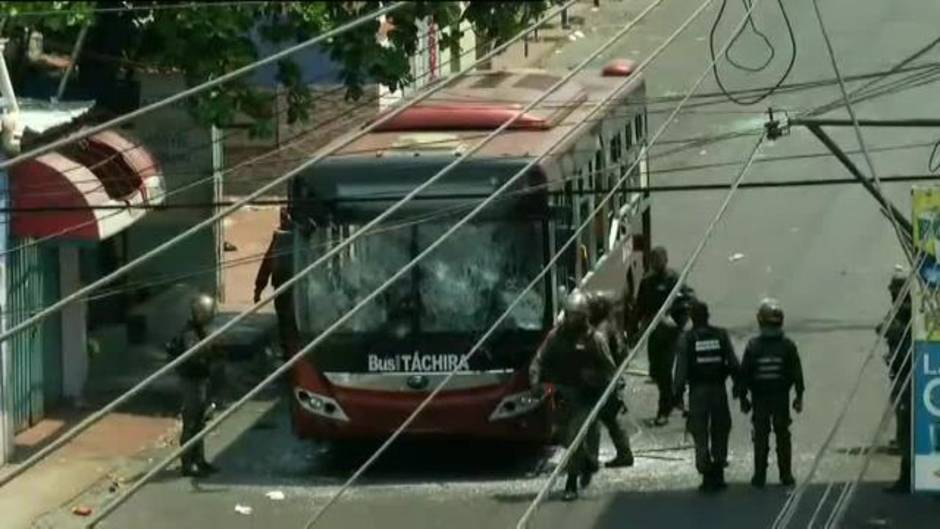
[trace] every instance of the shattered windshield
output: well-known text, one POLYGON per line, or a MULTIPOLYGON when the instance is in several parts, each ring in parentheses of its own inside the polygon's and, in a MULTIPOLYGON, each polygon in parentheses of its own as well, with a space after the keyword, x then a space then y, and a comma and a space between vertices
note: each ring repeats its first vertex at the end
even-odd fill
MULTIPOLYGON (((541 269, 543 257, 541 225, 537 222, 493 221, 462 227, 420 263, 418 286, 420 300, 422 329, 430 332, 451 331, 483 331, 494 322, 524 290, 541 269)), ((544 287, 540 284, 528 291, 500 326, 505 329, 537 330, 542 328, 545 306, 544 287)), ((418 247, 425 248, 452 226, 450 224, 428 224, 418 227, 418 247)))
MULTIPOLYGON (((543 236, 540 222, 491 221, 462 227, 390 288, 363 308, 341 328, 347 332, 382 332, 401 339, 419 329, 424 332, 481 332, 487 329, 537 275, 543 264, 543 236)), ((390 229, 357 240, 349 251, 342 252, 327 265, 319 267, 307 276, 302 289, 301 324, 307 332, 322 332, 453 225, 444 221, 390 229)), ((502 329, 538 330, 543 327, 546 297, 542 282, 528 292, 501 325, 502 329)), ((343 238, 332 235, 352 233, 351 229, 326 228, 319 236, 311 237, 302 253, 300 268, 305 267, 324 254, 325 248, 343 238)))

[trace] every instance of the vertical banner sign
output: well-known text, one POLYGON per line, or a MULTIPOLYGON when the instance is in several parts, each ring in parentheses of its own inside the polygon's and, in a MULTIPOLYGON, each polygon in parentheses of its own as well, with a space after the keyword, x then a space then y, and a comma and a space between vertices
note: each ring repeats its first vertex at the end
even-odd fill
POLYGON ((940 284, 940 263, 938 259, 940 247, 940 187, 915 187, 912 191, 915 243, 917 250, 925 253, 926 257, 919 271, 923 285, 916 289, 913 301, 914 307, 915 342, 912 369, 912 400, 913 486, 916 491, 940 492, 940 315, 928 310, 928 306, 940 307, 940 297, 936 293, 940 284), (925 302, 929 299, 934 302, 929 305, 925 302))
POLYGON ((436 22, 431 21, 428 27, 428 39, 429 61, 429 82, 438 79, 440 76, 439 51, 438 36, 438 27, 436 22))

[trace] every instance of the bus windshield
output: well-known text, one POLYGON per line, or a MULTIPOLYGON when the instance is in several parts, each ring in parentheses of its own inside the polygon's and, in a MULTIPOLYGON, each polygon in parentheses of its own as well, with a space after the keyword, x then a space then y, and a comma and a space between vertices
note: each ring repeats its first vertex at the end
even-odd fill
MULTIPOLYGON (((341 331, 356 333, 380 333, 402 338, 415 333, 478 333, 487 329, 527 287, 543 267, 544 238, 541 221, 514 221, 494 220, 463 226, 392 286, 362 309, 342 327, 341 331)), ((444 221, 378 228, 375 233, 358 239, 329 263, 311 272, 303 282, 300 321, 303 330, 312 334, 323 331, 451 227, 453 223, 444 221)), ((500 329, 538 331, 544 327, 546 297, 545 282, 540 282, 528 291, 501 324, 500 329)), ((301 254, 298 269, 307 266, 354 230, 354 226, 332 226, 309 238, 301 254)))

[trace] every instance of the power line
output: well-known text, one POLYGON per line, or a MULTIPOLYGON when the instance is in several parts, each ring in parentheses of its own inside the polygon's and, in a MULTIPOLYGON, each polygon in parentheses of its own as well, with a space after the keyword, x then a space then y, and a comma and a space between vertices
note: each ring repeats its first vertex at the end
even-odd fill
POLYGON ((374 21, 379 16, 390 13, 405 6, 408 2, 397 2, 371 12, 298 44, 277 52, 264 58, 161 100, 117 117, 85 130, 72 134, 0 162, 0 169, 6 169, 16 164, 62 147, 132 120, 138 117, 173 104, 247 74, 259 68, 276 62, 297 52, 374 21))
MULTIPOLYGON (((241 407, 273 381, 278 378, 317 343, 317 339, 263 380, 175 451, 155 466, 129 488, 103 507, 89 523, 92 527, 112 512, 164 468, 177 458, 182 451, 189 448, 241 407)), ((170 368, 174 362, 183 360, 242 318, 246 317, 284 291, 303 276, 346 247, 366 230, 371 229, 410 198, 406 198, 387 209, 338 245, 276 289, 272 296, 261 301, 243 312, 179 356, 164 368, 170 368)), ((381 287, 373 291, 354 308, 338 320, 331 328, 320 335, 321 340, 334 331, 366 304, 376 297, 394 281, 417 263, 418 257, 402 268, 388 281, 381 287)), ((464 73, 488 60, 494 55, 571 5, 573 1, 562 5, 542 19, 479 59, 460 73, 464 73)), ((489 140, 484 140, 411 192, 415 196, 460 163, 465 158, 483 146, 489 140)), ((509 126, 523 114, 520 113, 506 121, 492 133, 490 140, 509 126)), ((535 104, 562 86, 568 79, 562 79, 531 104, 535 104)), ((445 82, 435 87, 431 92, 449 84, 445 82)), ((433 250, 433 245, 423 252, 422 257, 433 250)), ((443 242, 444 236, 434 243, 436 244, 443 242)), ((567 77, 573 76, 575 72, 570 72, 567 77)))
POLYGON ((619 380, 623 375, 627 367, 640 349, 647 341, 656 323, 662 319, 671 303, 678 293, 685 280, 727 209, 740 184, 756 157, 765 138, 762 134, 756 143, 746 163, 734 180, 726 197, 678 277, 676 285, 670 292, 664 303, 627 357, 618 367, 611 380, 585 420, 571 444, 567 446, 560 461, 537 495, 518 522, 517 529, 525 529, 539 505, 543 502, 554 482, 570 460, 574 452, 583 441, 591 424, 595 421, 603 406, 610 397, 619 380))
MULTIPOLYGON (((718 65, 718 56, 715 50, 715 44, 718 27, 727 6, 727 0, 723 0, 710 31, 709 40, 709 49, 712 61, 712 68, 716 83, 728 99, 737 104, 746 106, 758 103, 771 96, 784 82, 789 76, 795 64, 797 53, 797 41, 787 12, 782 0, 777 0, 791 43, 791 54, 785 71, 774 84, 765 91, 748 98, 743 98, 735 95, 727 90, 721 77, 718 65)), ((769 64, 775 54, 774 48, 767 37, 763 34, 757 31, 752 18, 753 5, 751 0, 742 0, 748 20, 756 32, 763 37, 771 51, 771 56, 765 65, 757 70, 749 68, 742 68, 749 72, 760 71, 769 64)), ((739 37, 745 26, 741 26, 739 30, 733 35, 732 46, 727 47, 724 53, 726 57, 734 43, 739 37)), ((729 62, 736 67, 741 68, 737 62, 729 58, 729 62)))
MULTIPOLYGON (((535 277, 510 304, 501 315, 461 359, 456 366, 415 409, 367 461, 361 465, 331 499, 319 509, 306 525, 306 529, 310 529, 322 516, 326 511, 381 455, 392 444, 443 389, 462 366, 466 364, 473 355, 499 326, 532 287, 539 283, 571 244, 577 239, 587 226, 591 225, 595 216, 605 207, 606 202, 610 201, 616 191, 612 191, 607 194, 569 238, 535 277)), ((705 1, 700 6, 655 52, 654 56, 661 52, 687 28, 707 7, 710 1, 705 1)), ((653 145, 673 120, 684 102, 679 104, 676 110, 658 130, 649 143, 653 145)), ((631 168, 622 175, 617 185, 622 183, 630 176, 631 168)), ((642 158, 637 158, 632 167, 638 166, 642 158)), ((526 171, 525 167, 516 176, 521 176, 526 171)), ((559 140, 559 142, 566 141, 567 134, 559 140)), ((539 160, 535 160, 530 164, 534 165, 539 160)), ((602 107, 597 106, 592 113, 602 107)), ((316 341, 307 347, 314 346, 316 341)), ((549 150, 541 156, 548 154, 549 150)))
MULTIPOLYGON (((272 3, 261 1, 221 1, 219 2, 200 2, 169 4, 152 4, 144 6, 126 5, 119 7, 95 7, 86 9, 81 11, 98 14, 149 11, 180 10, 190 9, 223 8, 250 6, 257 6, 272 3)), ((69 14, 66 9, 57 10, 34 10, 18 11, 9 17, 14 19, 21 17, 44 17, 69 14)))
MULTIPOLYGON (((852 403, 861 389, 865 371, 874 357, 881 342, 886 337, 887 327, 886 325, 874 339, 863 361, 855 380, 825 438, 816 453, 806 476, 788 498, 772 524, 772 529, 784 529, 788 527, 802 499, 812 482, 826 453, 847 416, 852 403)), ((913 268, 902 286, 901 292, 891 307, 886 318, 889 321, 895 317, 900 309, 905 299, 909 295, 921 262, 925 261, 927 254, 922 251, 917 264, 913 268)))
MULTIPOLYGON (((405 273, 421 259, 450 236, 457 229, 463 224, 470 220, 471 215, 467 215, 463 220, 452 227, 449 231, 439 238, 427 248, 408 265, 402 268, 382 286, 375 290, 368 296, 364 299, 360 301, 357 307, 348 312, 329 329, 322 334, 310 344, 309 344, 290 361, 277 371, 282 371, 287 369, 307 351, 315 345, 318 341, 323 339, 330 333, 341 325, 357 311, 368 303, 394 282, 399 277, 405 273)), ((237 403, 231 407, 221 416, 208 425, 197 437, 200 437, 224 419, 226 415, 235 411, 235 409, 250 398, 272 380, 277 378, 279 372, 276 372, 267 379, 258 385, 237 403)), ((472 215, 474 215, 486 207, 487 203, 495 199, 498 193, 508 188, 513 182, 508 180, 503 186, 488 199, 476 207, 472 215)), ((570 78, 577 72, 573 71, 568 75, 562 79, 551 89, 545 93, 542 97, 547 97, 554 90, 563 85, 570 78)), ((630 29, 631 24, 616 38, 611 40, 609 43, 595 52, 595 55, 600 53, 615 42, 626 30, 630 29)), ((313 269, 323 258, 320 259, 311 265, 304 271, 297 274, 292 280, 296 280, 300 276, 313 269)), ((158 467, 134 485, 139 486, 155 471, 159 471, 158 467)), ((175 455, 157 467, 164 466, 173 460, 175 455)), ((520 171, 514 178, 518 178, 525 174, 524 171, 520 171)), ((633 83, 632 79, 624 82, 625 86, 633 83)), ((512 120, 508 120, 502 128, 508 127, 512 120)), ((588 64, 586 60, 578 69, 582 68, 588 64)), ((290 285, 286 284, 279 288, 285 288, 290 285)), ((437 175, 444 175, 443 171, 437 175)), ((421 186, 414 191, 418 192, 421 186)), ((185 450, 186 445, 182 446, 185 450)), ((353 238, 357 236, 354 233, 353 238)), ((653 10, 651 6, 649 10, 653 10)), ((352 239, 347 239, 347 242, 352 239)))
MULTIPOLYGON (((881 184, 874 163, 863 136, 859 122, 841 74, 832 44, 817 0, 813 0, 813 5, 816 16, 827 50, 834 73, 838 81, 839 88, 843 98, 845 107, 849 114, 853 123, 853 128, 860 148, 870 170, 871 176, 879 193, 881 193, 881 184)), ((908 238, 895 217, 885 205, 881 205, 884 212, 892 224, 899 242, 907 258, 909 264, 913 265, 912 243, 908 238)))
MULTIPOLYGON (((601 409, 610 397, 620 379, 630 363, 649 336, 656 323, 661 320, 672 301, 677 295, 685 279, 723 216, 743 179, 756 158, 766 136, 762 134, 756 142, 746 162, 735 179, 723 202, 678 276, 676 283, 667 296, 664 302, 631 351, 618 367, 610 382, 579 429, 570 445, 566 447, 561 459, 535 498, 530 504, 517 523, 517 529, 525 529, 538 507, 545 499, 550 489, 562 470, 567 464, 575 450, 583 441, 591 424, 595 421, 601 409)), ((706 78, 717 59, 712 58, 712 63, 708 65, 690 90, 687 97, 694 93, 706 78)), ((757 5, 760 0, 754 0, 737 28, 743 27, 747 20, 747 16, 757 5)), ((675 118, 674 113, 660 129, 659 134, 675 118)), ((730 39, 725 43, 724 52, 731 44, 734 39, 730 39)))
MULTIPOLYGON (((853 98, 859 93, 867 90, 893 74, 924 69, 929 69, 936 70, 939 65, 935 62, 913 67, 908 67, 909 64, 921 57, 940 43, 940 36, 913 53, 881 75, 873 77, 870 81, 854 90, 852 94, 853 98)), ((819 115, 832 109, 834 105, 841 103, 837 100, 828 104, 820 106, 809 114, 811 116, 819 115)), ((851 76, 845 76, 846 81, 853 80, 851 76)))
MULTIPOLYGON (((86 166, 79 164, 75 167, 66 169, 59 172, 65 174, 86 169, 93 171, 129 152, 141 148, 147 148, 139 141, 130 141, 134 139, 121 135, 134 144, 112 154, 91 166, 86 166)), ((331 119, 313 125, 318 127, 344 117, 380 100, 382 96, 378 95, 367 100, 349 109, 339 109, 331 119)), ((210 140, 191 146, 169 159, 174 161, 182 159, 200 150, 212 147, 214 141, 210 140)), ((319 101, 348 89, 342 85, 317 94, 311 101, 311 106, 319 101)), ((112 180, 120 180, 120 177, 100 177, 95 179, 79 180, 73 180, 72 184, 83 183, 101 183, 112 180)), ((279 124, 279 118, 290 112, 289 106, 277 111, 270 118, 279 124)), ((241 132, 239 129, 233 129, 224 133, 220 140, 224 140, 241 132)), ((155 164, 143 169, 153 169, 162 164, 168 163, 166 160, 155 160, 155 164)), ((331 79, 329 75, 315 77, 310 83, 331 79)), ((432 75, 433 71, 429 70, 417 77, 414 81, 432 75)), ((419 49, 414 53, 421 53, 430 49, 430 44, 419 49)), ((474 52, 474 50, 467 50, 459 55, 460 58, 474 52)), ((426 37, 431 33, 429 31, 418 35, 419 40, 426 37)), ((453 57, 441 63, 441 68, 452 62, 453 57)), ((39 196, 31 192, 29 196, 39 196)), ((312 128, 301 133, 309 132, 312 128)), ((299 134, 288 140, 296 138, 299 134)), ((186 174, 178 172, 174 174, 186 174)))
MULTIPOLYGON (((48 445, 31 456, 27 460, 0 479, 0 487, 34 465, 112 411, 139 393, 146 387, 188 359, 204 347, 212 340, 283 293, 293 283, 289 281, 280 287, 272 294, 241 313, 192 347, 159 369, 105 406, 76 425, 48 445)), ((485 54, 474 62, 461 70, 456 75, 417 94, 416 97, 365 128, 351 138, 333 147, 332 151, 338 150, 366 134, 379 125, 399 114, 412 105, 447 87, 455 79, 461 77, 502 52, 519 40, 559 14, 563 10, 571 6, 577 0, 570 0, 549 12, 514 36, 485 54)), ((318 156, 280 177, 275 181, 284 181, 317 162, 329 154, 329 149, 326 154, 318 156)), ((133 492, 114 501, 97 515, 90 525, 94 525, 116 508, 133 492)), ((262 192, 273 187, 269 184, 240 202, 242 205, 259 197, 262 192)), ((78 291, 68 298, 69 303, 94 289, 85 288, 78 291)), ((25 328, 24 324, 31 324, 41 320, 37 315, 19 326, 25 328)), ((106 283, 101 280, 90 286, 96 288, 106 283)), ((153 474, 148 474, 145 478, 151 479, 153 474)), ((234 206, 226 211, 234 212, 234 206)), ((0 335, 0 340, 7 338, 0 335)), ((53 307, 45 310, 50 311, 53 307)))

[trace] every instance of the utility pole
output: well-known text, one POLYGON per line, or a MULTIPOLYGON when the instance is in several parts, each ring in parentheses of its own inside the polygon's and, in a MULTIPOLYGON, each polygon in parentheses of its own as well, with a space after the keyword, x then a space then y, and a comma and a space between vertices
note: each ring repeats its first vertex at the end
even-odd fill
MULTIPOLYGON (((223 171, 224 163, 223 138, 219 128, 213 125, 211 129, 213 183, 213 215, 218 215, 222 209, 223 195, 223 171)), ((225 241, 224 224, 221 220, 214 224, 214 241, 216 268, 215 286, 217 299, 221 302, 225 302, 225 295, 223 273, 224 251, 225 241)))
MULTIPOLYGON (((4 50, 8 39, 0 39, 0 91, 6 104, 2 118, 0 161, 5 160, 8 154, 15 155, 19 153, 23 129, 19 119, 19 108, 5 60, 4 50)), ((0 346, 0 465, 5 464, 12 455, 14 444, 14 433, 11 385, 12 361, 9 341, 4 341, 0 346)), ((7 171, 0 168, 0 210, 4 211, 0 215, 0 327, 4 332, 9 326, 8 316, 7 269, 7 252, 9 240, 10 215, 6 212, 9 207, 9 184, 7 171)))

